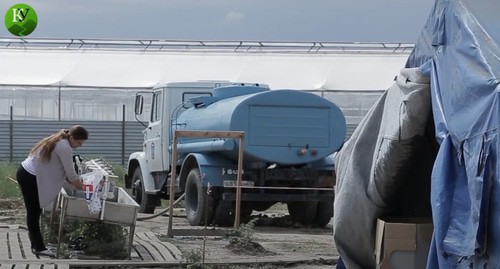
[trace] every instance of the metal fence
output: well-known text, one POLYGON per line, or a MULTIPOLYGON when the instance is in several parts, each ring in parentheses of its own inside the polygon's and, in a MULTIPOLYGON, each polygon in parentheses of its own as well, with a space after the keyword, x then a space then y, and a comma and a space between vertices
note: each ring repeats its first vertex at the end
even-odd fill
MULTIPOLYGON (((74 153, 79 154, 84 157, 93 158, 101 157, 111 163, 125 165, 131 153, 142 150, 143 138, 142 130, 145 128, 139 123, 130 121, 123 122, 111 121, 47 121, 25 120, 0 120, 0 162, 4 162, 19 163, 28 155, 33 145, 41 139, 61 129, 69 128, 74 125, 79 124, 85 127, 89 132, 89 139, 81 148, 77 148, 74 153)), ((347 124, 347 136, 349 137, 357 126, 354 124, 347 124)))
MULTIPOLYGON (((11 105, 7 117, 0 117, 0 162, 20 162, 28 155, 33 145, 41 139, 63 128, 69 128, 77 123, 89 130, 90 137, 83 147, 76 149, 75 153, 91 158, 101 157, 112 163, 125 165, 131 152, 142 151, 143 137, 142 131, 144 127, 135 120, 131 121, 127 115, 125 105, 119 105, 114 113, 114 119, 122 117, 121 121, 112 120, 80 119, 63 120, 53 119, 26 119, 26 113, 15 111, 11 105)), ((361 120, 375 102, 381 95, 383 91, 352 92, 344 91, 309 91, 336 103, 344 113, 347 123, 347 138, 349 138, 361 120)))
POLYGON ((0 162, 10 162, 17 163, 22 161, 29 153, 34 144, 43 138, 61 129, 69 128, 74 125, 78 124, 84 126, 89 132, 89 140, 80 148, 75 149, 74 153, 85 157, 92 158, 102 157, 108 162, 116 164, 126 164, 129 155, 133 152, 142 150, 143 137, 142 132, 144 128, 140 123, 133 121, 54 121, 29 120, 0 120, 0 162))

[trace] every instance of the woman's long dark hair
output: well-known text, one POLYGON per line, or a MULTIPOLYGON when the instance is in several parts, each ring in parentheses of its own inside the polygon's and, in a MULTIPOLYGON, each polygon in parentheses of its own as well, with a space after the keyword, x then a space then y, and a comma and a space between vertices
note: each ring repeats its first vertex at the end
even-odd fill
POLYGON ((62 139, 67 139, 71 136, 77 140, 88 140, 88 133, 86 129, 79 125, 75 125, 69 129, 62 129, 55 133, 49 136, 44 138, 36 144, 31 151, 32 155, 38 153, 40 160, 49 161, 51 154, 55 147, 56 143, 62 139))

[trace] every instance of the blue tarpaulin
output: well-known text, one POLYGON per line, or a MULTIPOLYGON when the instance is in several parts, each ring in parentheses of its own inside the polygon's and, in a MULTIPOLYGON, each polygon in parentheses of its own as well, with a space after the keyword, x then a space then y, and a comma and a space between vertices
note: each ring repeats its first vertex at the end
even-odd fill
POLYGON ((427 268, 500 268, 500 205, 499 140, 500 110, 499 98, 500 92, 500 0, 483 0, 473 1, 459 0, 441 1, 437 0, 435 5, 408 61, 406 67, 419 67, 422 72, 430 77, 431 98, 436 137, 440 146, 432 171, 431 184, 431 202, 434 231, 427 268))

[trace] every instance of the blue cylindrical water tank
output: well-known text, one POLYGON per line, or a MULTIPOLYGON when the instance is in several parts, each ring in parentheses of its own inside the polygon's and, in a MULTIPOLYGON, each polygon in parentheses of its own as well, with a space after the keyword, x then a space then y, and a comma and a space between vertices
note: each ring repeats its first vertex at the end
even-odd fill
MULTIPOLYGON (((178 130, 229 131, 245 131, 244 146, 245 160, 260 160, 266 162, 291 165, 312 162, 323 158, 338 150, 344 142, 346 131, 346 124, 344 116, 340 109, 333 103, 315 94, 294 90, 271 90, 264 88, 249 86, 230 86, 216 89, 213 96, 182 112, 175 122, 178 130)), ((230 152, 223 153, 233 158, 237 158, 237 146, 230 152)), ((181 143, 190 143, 185 138, 181 143)))

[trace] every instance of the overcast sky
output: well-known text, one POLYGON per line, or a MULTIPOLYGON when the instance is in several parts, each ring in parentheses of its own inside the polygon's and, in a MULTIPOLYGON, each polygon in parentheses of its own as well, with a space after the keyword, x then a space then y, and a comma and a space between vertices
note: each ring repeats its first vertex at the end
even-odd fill
MULTIPOLYGON (((297 41, 338 41, 381 42, 415 42, 434 4, 434 0, 22 0, 18 1, 8 0, 0 0, 0 12, 4 17, 8 8, 14 4, 23 3, 30 5, 38 14, 38 26, 29 37, 46 38, 101 38, 126 39, 216 40, 297 41)), ((14 37, 6 29, 4 24, 0 29, 0 37, 14 37)))

